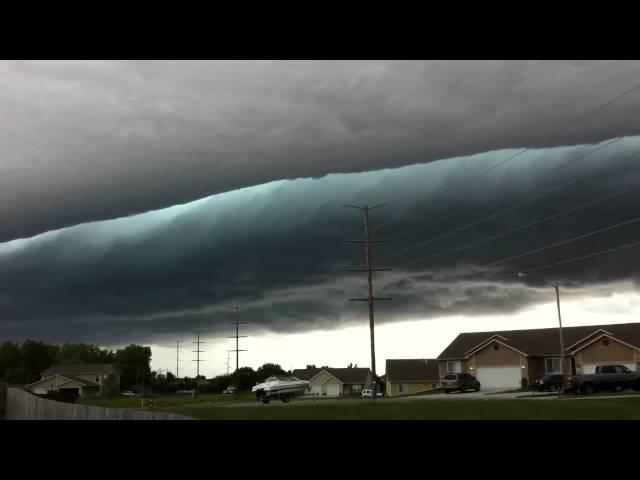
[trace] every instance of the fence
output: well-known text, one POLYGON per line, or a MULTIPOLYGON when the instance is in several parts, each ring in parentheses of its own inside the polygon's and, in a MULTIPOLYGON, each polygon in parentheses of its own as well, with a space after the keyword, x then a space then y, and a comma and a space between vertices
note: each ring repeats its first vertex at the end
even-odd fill
POLYGON ((8 387, 6 393, 5 420, 12 420, 191 420, 193 418, 168 412, 146 411, 121 408, 111 408, 61 402, 45 399, 19 388, 8 387))
POLYGON ((7 386, 5 383, 0 382, 0 420, 1 420, 5 418, 4 412, 5 413, 6 402, 7 386))

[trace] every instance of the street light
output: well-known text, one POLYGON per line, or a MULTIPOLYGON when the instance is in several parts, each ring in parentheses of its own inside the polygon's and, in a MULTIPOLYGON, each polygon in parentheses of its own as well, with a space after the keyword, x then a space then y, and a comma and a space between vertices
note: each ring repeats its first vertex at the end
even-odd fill
MULTIPOLYGON (((552 283, 548 282, 540 277, 533 276, 547 285, 555 289, 556 294, 559 328, 560 350, 561 351, 560 358, 560 367, 563 380, 562 388, 561 388, 559 393, 565 389, 566 385, 566 378, 564 365, 564 361, 565 353, 562 326, 560 306, 560 302, 559 285, 557 281, 552 283)), ((519 278, 524 278, 532 276, 527 273, 520 272, 517 274, 519 278)))

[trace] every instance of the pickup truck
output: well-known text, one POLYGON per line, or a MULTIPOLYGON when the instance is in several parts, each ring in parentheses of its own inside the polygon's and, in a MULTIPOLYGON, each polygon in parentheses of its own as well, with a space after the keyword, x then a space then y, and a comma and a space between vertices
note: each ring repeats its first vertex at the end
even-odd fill
POLYGON ((622 365, 600 365, 596 367, 595 374, 580 375, 576 375, 569 378, 571 388, 574 393, 578 393, 591 394, 599 390, 610 390, 617 391, 632 388, 638 392, 640 389, 640 372, 634 372, 622 365))

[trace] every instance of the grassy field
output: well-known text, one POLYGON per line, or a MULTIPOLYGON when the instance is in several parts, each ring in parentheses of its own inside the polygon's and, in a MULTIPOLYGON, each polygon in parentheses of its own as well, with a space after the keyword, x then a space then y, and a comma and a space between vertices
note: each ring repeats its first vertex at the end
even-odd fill
MULTIPOLYGON (((208 394, 204 394, 193 398, 188 395, 158 395, 153 398, 154 405, 154 409, 159 410, 171 410, 177 408, 184 408, 203 403, 210 405, 218 405, 220 406, 241 403, 251 402, 255 400, 255 396, 250 394, 232 395, 208 394)), ((114 408, 132 408, 136 409, 141 408, 141 397, 118 397, 113 399, 95 398, 88 398, 81 400, 81 403, 91 405, 114 408)), ((145 399, 145 406, 148 406, 148 399, 145 399)))
MULTIPOLYGON (((531 400, 507 399, 472 399, 457 401, 441 399, 410 399, 404 400, 378 399, 373 406, 370 400, 355 399, 348 401, 311 400, 298 399, 286 404, 275 402, 268 405, 256 404, 252 395, 231 396, 227 395, 202 395, 194 399, 182 396, 161 396, 154 399, 155 410, 170 411, 202 419, 227 420, 527 420, 549 420, 558 419, 581 420, 597 419, 640 420, 640 398, 628 398, 606 399, 591 398, 578 401, 567 399, 531 400)), ((125 397, 108 401, 97 399, 88 399, 83 402, 102 406, 132 408, 140 408, 140 398, 125 397)))

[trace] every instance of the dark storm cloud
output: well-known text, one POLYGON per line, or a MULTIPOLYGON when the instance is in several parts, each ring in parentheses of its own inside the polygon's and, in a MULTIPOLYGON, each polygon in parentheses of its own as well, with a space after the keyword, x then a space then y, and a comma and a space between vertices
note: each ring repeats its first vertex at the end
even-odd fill
POLYGON ((587 61, 353 62, 4 62, 0 63, 0 220, 0 242, 93 220, 115 218, 187 202, 213 194, 285 178, 316 177, 330 173, 375 170, 504 148, 581 144, 640 132, 640 95, 635 92, 569 129, 566 125, 634 85, 640 65, 636 62, 587 61))
MULTIPOLYGON (((315 180, 279 181, 205 198, 196 202, 120 219, 90 223, 0 244, 0 337, 38 336, 59 340, 89 340, 111 345, 131 341, 161 341, 198 330, 218 335, 232 317, 231 305, 239 303, 252 329, 285 332, 333 328, 366 318, 366 304, 346 300, 366 295, 366 277, 345 271, 363 260, 362 247, 344 241, 362 233, 360 214, 342 204, 391 203, 371 214, 375 226, 393 220, 375 234, 393 241, 375 246, 376 259, 395 270, 376 275, 377 294, 394 298, 379 306, 378 322, 457 315, 507 314, 549 299, 551 293, 532 280, 526 284, 515 277, 515 272, 640 240, 640 222, 487 269, 480 266, 637 217, 640 187, 555 219, 474 247, 404 266, 410 262, 432 256, 640 184, 639 157, 628 157, 640 149, 640 137, 626 138, 581 159, 599 145, 589 145, 529 151, 491 173, 479 178, 477 173, 518 151, 501 151, 376 172, 331 175, 315 180), (446 233, 559 186, 567 186, 509 212, 450 236, 446 233), (405 250, 420 242, 426 243, 418 249, 405 250)), ((636 279, 640 247, 543 271, 546 278, 563 282, 565 296, 603 295, 629 288, 636 279)))

